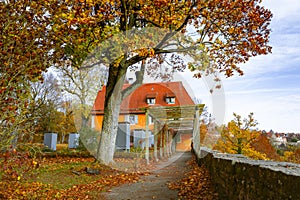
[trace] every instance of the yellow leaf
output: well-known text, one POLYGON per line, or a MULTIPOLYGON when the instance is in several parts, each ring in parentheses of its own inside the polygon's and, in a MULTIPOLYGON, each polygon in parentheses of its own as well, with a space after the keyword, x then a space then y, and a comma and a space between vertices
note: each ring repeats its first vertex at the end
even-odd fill
POLYGON ((228 31, 229 31, 230 34, 234 33, 234 27, 230 27, 228 31))
POLYGON ((155 53, 154 48, 153 50, 151 47, 149 56, 151 56, 151 57, 155 55, 155 53))

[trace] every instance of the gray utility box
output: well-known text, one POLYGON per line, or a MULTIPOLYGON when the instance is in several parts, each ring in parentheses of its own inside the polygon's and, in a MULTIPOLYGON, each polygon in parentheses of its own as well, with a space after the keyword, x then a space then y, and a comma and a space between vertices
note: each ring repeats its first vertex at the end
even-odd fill
POLYGON ((44 145, 45 145, 51 149, 52 150, 56 151, 57 137, 57 133, 45 133, 44 136, 44 145))
POLYGON ((146 148, 145 147, 145 130, 141 129, 136 129, 134 130, 133 131, 133 144, 135 148, 139 148, 138 147, 142 149, 146 148))
POLYGON ((155 146, 154 145, 154 134, 153 136, 152 132, 150 132, 149 137, 149 147, 155 146))
MULTIPOLYGON (((146 147, 146 133, 144 129, 136 129, 134 130, 133 131, 133 139, 134 147, 139 147, 143 149, 146 147)), ((149 146, 150 148, 153 144, 154 146, 154 136, 151 132, 150 130, 149 132, 149 146)))
POLYGON ((68 144, 68 148, 78 148, 79 144, 79 134, 77 133, 70 133, 69 135, 68 144))
POLYGON ((116 141, 116 149, 119 150, 130 150, 130 123, 128 122, 119 122, 118 127, 118 129, 116 141))

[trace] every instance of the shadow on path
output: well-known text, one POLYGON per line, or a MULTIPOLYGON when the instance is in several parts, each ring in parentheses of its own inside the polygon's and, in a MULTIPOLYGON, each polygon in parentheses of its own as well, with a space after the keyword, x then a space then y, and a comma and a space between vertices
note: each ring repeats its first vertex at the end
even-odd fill
POLYGON ((104 197, 109 200, 126 200, 155 199, 164 200, 177 199, 177 195, 178 191, 174 190, 170 190, 168 187, 168 183, 175 181, 183 177, 185 173, 189 171, 189 167, 186 162, 192 159, 192 152, 184 152, 182 153, 176 153, 170 158, 166 161, 160 162, 156 165, 156 170, 152 172, 149 176, 142 176, 140 180, 136 183, 126 184, 116 187, 112 188, 110 192, 103 193, 104 197))

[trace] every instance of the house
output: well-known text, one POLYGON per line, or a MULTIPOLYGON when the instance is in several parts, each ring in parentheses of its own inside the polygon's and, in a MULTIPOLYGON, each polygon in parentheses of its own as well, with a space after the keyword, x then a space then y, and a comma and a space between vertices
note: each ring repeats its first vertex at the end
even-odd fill
MULTIPOLYGON (((163 107, 182 106, 190 106, 195 104, 185 88, 181 82, 166 82, 162 83, 144 83, 127 97, 123 101, 121 105, 120 111, 119 122, 130 122, 131 137, 133 130, 138 130, 145 129, 146 123, 146 116, 145 111, 141 108, 165 106, 163 107)), ((106 89, 104 86, 101 91, 99 91, 95 101, 92 113, 92 127, 97 130, 101 130, 103 117, 104 113, 104 105, 105 93, 106 89)), ((187 132, 183 133, 179 136, 176 148, 176 150, 185 150, 190 148, 190 140, 192 136, 192 131, 187 132)), ((149 129, 153 134, 154 126, 153 118, 149 116, 149 129)), ((124 84, 123 89, 127 88, 131 84, 124 84)))

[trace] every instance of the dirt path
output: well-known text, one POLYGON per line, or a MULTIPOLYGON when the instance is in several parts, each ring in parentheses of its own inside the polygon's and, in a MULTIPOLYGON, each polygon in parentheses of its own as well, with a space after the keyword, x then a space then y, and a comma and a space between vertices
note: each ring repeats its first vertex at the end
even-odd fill
POLYGON ((177 199, 177 190, 170 190, 168 187, 168 183, 175 181, 183 177, 185 173, 189 170, 189 168, 186 162, 191 159, 192 155, 190 152, 185 152, 183 153, 177 153, 171 158, 167 161, 161 162, 156 166, 156 170, 150 175, 141 177, 141 180, 136 183, 122 185, 118 187, 112 188, 110 192, 103 193, 104 197, 109 200, 126 200, 155 199, 164 200, 177 199))

